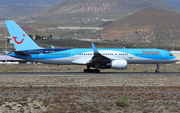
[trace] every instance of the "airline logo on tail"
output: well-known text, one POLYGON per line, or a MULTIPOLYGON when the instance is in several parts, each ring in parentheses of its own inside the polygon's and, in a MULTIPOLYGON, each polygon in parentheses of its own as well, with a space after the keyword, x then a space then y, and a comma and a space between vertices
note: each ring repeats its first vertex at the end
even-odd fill
MULTIPOLYGON (((19 43, 16 39, 17 39, 17 37, 13 37, 14 41, 18 44, 20 44, 24 41, 24 37, 19 43)), ((25 34, 22 35, 25 36, 25 34)))
POLYGON ((17 52, 18 51, 30 50, 39 49, 43 49, 37 45, 25 32, 21 29, 22 28, 18 26, 14 21, 10 20, 6 20, 5 22, 8 29, 9 33, 12 38, 14 46, 17 52))

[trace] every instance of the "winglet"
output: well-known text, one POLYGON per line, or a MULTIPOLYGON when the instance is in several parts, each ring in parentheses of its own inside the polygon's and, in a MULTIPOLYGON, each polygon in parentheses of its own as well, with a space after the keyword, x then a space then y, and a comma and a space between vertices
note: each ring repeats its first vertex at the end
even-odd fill
POLYGON ((50 48, 55 49, 53 45, 50 46, 52 47, 50 48))
POLYGON ((93 42, 91 43, 92 45, 92 49, 93 47, 94 54, 99 54, 99 53, 96 48, 93 42))

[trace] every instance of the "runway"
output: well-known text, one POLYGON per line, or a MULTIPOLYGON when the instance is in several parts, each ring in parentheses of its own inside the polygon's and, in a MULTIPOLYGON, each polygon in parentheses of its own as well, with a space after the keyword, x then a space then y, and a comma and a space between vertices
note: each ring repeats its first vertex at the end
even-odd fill
POLYGON ((86 75, 84 76, 93 75, 180 75, 180 72, 162 72, 158 73, 152 72, 107 72, 95 73, 91 73, 75 72, 2 72, 1 71, 0 76, 5 75, 21 75, 25 76, 29 75, 36 76, 55 76, 60 75, 58 76, 65 75, 86 75))

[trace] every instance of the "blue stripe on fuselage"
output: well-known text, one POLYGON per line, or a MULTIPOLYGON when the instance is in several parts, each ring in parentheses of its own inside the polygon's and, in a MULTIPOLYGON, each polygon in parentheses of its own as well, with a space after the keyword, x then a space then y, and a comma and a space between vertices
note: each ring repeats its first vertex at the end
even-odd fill
MULTIPOLYGON (((91 48, 76 48, 72 49, 68 48, 64 48, 62 49, 39 49, 35 50, 21 51, 31 55, 32 55, 31 59, 37 59, 39 58, 40 50, 43 54, 43 59, 49 59, 64 58, 77 55, 78 54, 86 53, 88 52, 92 52, 93 54, 93 49, 91 48), (59 55, 60 53, 65 55, 59 55), (47 55, 48 54, 50 55, 47 55)), ((132 55, 137 57, 149 59, 156 60, 161 60, 163 56, 163 52, 164 53, 165 59, 173 59, 176 57, 168 55, 171 54, 170 52, 165 50, 159 49, 120 49, 104 48, 99 48, 101 49, 97 49, 100 53, 102 52, 106 53, 104 52, 108 51, 108 53, 116 53, 118 54, 122 52, 123 53, 132 54, 132 55)), ((26 59, 30 59, 29 58, 21 56, 15 56, 11 54, 8 55, 18 58, 26 59)), ((119 54, 118 56, 120 57, 119 54)))
POLYGON ((41 50, 43 53, 44 54, 52 53, 56 52, 60 52, 72 49, 70 48, 64 48, 60 49, 39 49, 33 50, 21 51, 29 54, 39 54, 41 50))

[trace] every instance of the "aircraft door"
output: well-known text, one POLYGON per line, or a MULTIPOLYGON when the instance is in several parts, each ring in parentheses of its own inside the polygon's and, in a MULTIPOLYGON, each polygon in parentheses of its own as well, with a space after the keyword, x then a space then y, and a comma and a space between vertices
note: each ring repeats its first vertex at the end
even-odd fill
POLYGON ((39 59, 43 59, 43 51, 41 49, 39 52, 39 59))
POLYGON ((129 53, 129 59, 133 59, 133 52, 131 50, 129 53))
POLYGON ((162 59, 165 59, 166 58, 165 53, 166 52, 162 52, 162 59))
POLYGON ((74 59, 75 57, 75 53, 73 51, 71 54, 71 58, 74 59))

